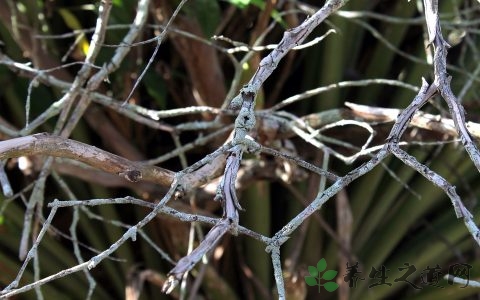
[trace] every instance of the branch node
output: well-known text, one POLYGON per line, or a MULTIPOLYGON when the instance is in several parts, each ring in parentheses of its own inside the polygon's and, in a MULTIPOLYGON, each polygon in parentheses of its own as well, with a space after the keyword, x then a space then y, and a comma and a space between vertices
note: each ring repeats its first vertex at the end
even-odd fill
POLYGON ((141 171, 137 170, 128 170, 124 172, 119 172, 118 175, 123 177, 127 180, 131 182, 137 182, 141 180, 143 176, 141 171))

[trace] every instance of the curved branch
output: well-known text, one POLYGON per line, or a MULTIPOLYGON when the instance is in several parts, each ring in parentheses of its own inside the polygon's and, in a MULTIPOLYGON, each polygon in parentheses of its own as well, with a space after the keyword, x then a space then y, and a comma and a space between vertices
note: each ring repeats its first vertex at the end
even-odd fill
POLYGON ((0 160, 4 159, 29 155, 46 155, 50 156, 68 158, 80 161, 100 170, 119 175, 132 182, 144 180, 156 183, 162 186, 170 186, 174 178, 174 172, 158 167, 139 162, 134 162, 98 148, 73 140, 51 135, 44 133, 29 136, 12 139, 0 142, 0 160))

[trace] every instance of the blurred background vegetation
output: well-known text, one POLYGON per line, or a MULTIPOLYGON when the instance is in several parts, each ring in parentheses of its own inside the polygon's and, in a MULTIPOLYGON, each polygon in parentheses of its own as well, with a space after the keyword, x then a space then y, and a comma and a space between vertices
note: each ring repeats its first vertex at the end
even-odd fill
MULTIPOLYGON (((444 276, 454 264, 471 264, 470 279, 480 276, 479 252, 463 223, 456 218, 448 197, 421 176, 395 159, 391 159, 353 183, 302 225, 282 248, 287 293, 291 299, 319 299, 318 289, 304 284, 308 268, 325 257, 329 269, 338 270, 337 281, 341 286, 336 292, 320 294, 324 299, 476 299, 477 290, 449 284, 441 278, 436 286, 427 285, 425 269, 439 266, 444 276), (354 288, 344 281, 347 268, 358 262, 361 275, 354 288), (369 277, 371 269, 388 268, 386 281, 392 285, 368 286, 382 279, 369 277), (422 289, 416 289, 407 283, 393 281, 405 274, 405 263, 416 266, 416 271, 407 279, 422 289)), ((159 111, 200 105, 220 108, 228 95, 250 79, 267 50, 251 52, 239 70, 231 61, 245 59, 246 52, 226 53, 226 49, 241 45, 266 45, 278 43, 285 29, 297 26, 323 4, 317 1, 235 0, 224 1, 192 0, 184 6, 150 67, 128 103, 159 111)), ((258 110, 267 109, 288 97, 337 82, 378 78, 396 80, 419 87, 423 76, 431 83, 433 69, 425 41, 426 33, 422 12, 422 0, 352 1, 316 29, 308 40, 321 36, 331 29, 337 31, 309 48, 290 52, 263 87, 258 99, 258 110)), ((179 290, 168 296, 160 293, 166 274, 173 266, 152 244, 164 251, 175 261, 186 254, 192 229, 189 224, 160 216, 144 230, 151 240, 142 239, 124 244, 111 260, 104 261, 90 272, 97 284, 91 299, 125 299, 126 290, 146 280, 139 299, 268 299, 276 296, 271 261, 262 244, 245 236, 223 238, 207 266, 198 266, 189 278, 185 296, 179 290), (193 288, 196 277, 200 285, 193 288)), ((98 13, 99 1, 23 0, 0 1, 0 34, 3 52, 14 61, 42 69, 49 69, 84 60, 98 13)), ((213 113, 182 115, 156 122, 168 129, 189 122, 205 122, 210 128, 182 132, 156 129, 126 117, 106 105, 92 103, 70 137, 133 160, 154 159, 231 124, 233 119, 227 116, 220 123, 213 113)), ((240 214, 240 224, 270 237, 312 201, 321 185, 317 177, 271 157, 254 155, 245 157, 243 168, 249 174, 238 192, 245 211, 240 214)), ((41 278, 76 265, 69 228, 78 216, 77 235, 84 260, 107 248, 124 233, 123 224, 134 224, 147 213, 147 209, 134 206, 106 205, 82 210, 62 209, 54 221, 55 230, 51 230, 39 247, 41 278)), ((472 0, 446 0, 439 3, 443 32, 452 46, 448 59, 453 91, 460 96, 470 121, 479 121, 479 28, 480 4, 472 0)), ((64 89, 32 82, 32 78, 0 64, 0 140, 37 132, 53 132, 58 116, 53 116, 32 132, 21 131, 25 125, 38 117, 63 95, 64 89)), ((465 152, 451 137, 411 128, 405 136, 407 151, 451 182, 474 215, 478 215, 478 174, 465 152)), ((0 195, 0 287, 5 287, 13 280, 21 265, 18 254, 26 202, 40 170, 42 157, 30 157, 31 166, 20 170, 17 158, 5 161, 5 168, 16 197, 0 195)), ((133 196, 154 202, 163 196, 166 188, 145 183, 128 185, 91 170, 86 171, 70 162, 57 160, 46 184, 45 201, 133 196)), ((416 92, 399 86, 370 84, 365 86, 333 89, 287 106, 284 110, 298 117, 324 112, 343 112, 345 102, 392 108, 405 108, 416 92)), ((155 42, 135 45, 119 67, 97 91, 121 102, 125 100, 153 52, 155 42)), ((286 151, 341 175, 362 163, 365 157, 349 165, 293 135, 270 141, 270 146, 286 151)), ((135 16, 137 1, 114 0, 104 44, 115 45, 121 42, 135 16)), ((42 286, 44 299, 85 299, 89 286, 85 274, 80 272, 42 286)), ((157 36, 180 1, 154 0, 150 3, 148 20, 137 42, 157 36)), ((225 141, 229 132, 225 133, 183 154, 159 161, 158 166, 177 171, 210 153, 225 141)), ((208 215, 221 215, 221 208, 205 190, 176 204, 178 209, 208 215)), ((325 136, 361 146, 366 136, 354 126, 342 126, 322 132, 325 136)), ((70 83, 82 65, 74 64, 49 73, 70 83)), ((448 109, 442 101, 435 99, 423 110, 448 119, 448 109)), ((100 67, 111 58, 116 48, 103 46, 95 65, 100 67)), ((375 143, 381 144, 392 123, 373 124, 376 130, 375 143)), ((29 267, 20 285, 33 282, 33 271, 29 267)), ((15 299, 32 299, 38 296, 32 290, 15 299)), ((353 150, 331 144, 336 151, 350 155, 353 150)), ((201 226, 195 230, 201 237, 209 228, 201 226)), ((48 215, 48 208, 43 205, 43 214, 48 215)))

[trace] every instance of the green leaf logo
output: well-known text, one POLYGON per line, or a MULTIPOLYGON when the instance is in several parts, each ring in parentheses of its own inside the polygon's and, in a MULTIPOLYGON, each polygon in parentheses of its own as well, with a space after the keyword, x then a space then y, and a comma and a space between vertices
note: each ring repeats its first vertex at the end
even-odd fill
POLYGON ((320 271, 316 270, 318 269, 312 266, 310 266, 309 265, 308 270, 311 276, 316 277, 318 276, 318 272, 320 271))
POLYGON ((317 268, 318 272, 322 272, 326 269, 327 265, 326 261, 323 257, 317 264, 317 268))
POLYGON ((334 279, 338 272, 334 270, 329 270, 327 271, 323 274, 322 279, 327 280, 327 281, 330 280, 334 279))
POLYGON ((323 258, 317 262, 316 267, 312 266, 308 266, 308 271, 311 276, 305 276, 305 281, 308 286, 318 286, 318 290, 320 293, 322 285, 326 291, 331 292, 335 291, 339 286, 336 282, 330 281, 335 278, 338 272, 334 270, 326 270, 327 266, 327 261, 323 258), (327 282, 323 283, 322 284, 322 280, 327 282))

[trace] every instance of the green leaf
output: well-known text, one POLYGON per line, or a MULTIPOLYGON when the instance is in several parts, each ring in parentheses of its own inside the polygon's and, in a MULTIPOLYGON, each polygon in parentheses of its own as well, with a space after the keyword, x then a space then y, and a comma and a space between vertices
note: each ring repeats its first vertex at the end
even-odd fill
POLYGON ((326 271, 322 276, 322 279, 327 280, 331 280, 339 273, 335 270, 330 270, 326 271))
MULTIPOLYGON (((265 8, 265 0, 226 0, 229 2, 240 9, 244 9, 251 4, 257 7, 262 10, 266 9, 265 8)), ((283 20, 281 15, 279 11, 274 9, 271 13, 271 18, 273 19, 284 27, 286 28, 287 26, 286 22, 283 20)))
MULTIPOLYGON (((78 18, 70 11, 66 9, 62 8, 61 7, 58 11, 60 15, 61 16, 68 27, 73 30, 81 30, 83 27, 78 18)), ((80 40, 77 46, 82 52, 85 56, 88 52, 89 46, 89 43, 84 34, 80 34, 77 36, 81 39, 80 40)))
POLYGON ((311 276, 316 277, 318 276, 318 270, 313 266, 308 266, 308 270, 311 276))
POLYGON ((308 276, 303 277, 305 278, 305 282, 310 286, 314 286, 318 285, 317 279, 316 277, 308 276))
POLYGON ((337 283, 333 282, 328 282, 324 284, 324 288, 329 292, 332 292, 336 290, 339 286, 337 283))
POLYGON ((317 268, 318 272, 322 272, 326 269, 327 265, 326 260, 323 258, 319 260, 317 264, 317 268))
POLYGON ((246 7, 250 4, 251 1, 249 0, 229 0, 229 2, 238 7, 241 9, 245 8, 246 7))

